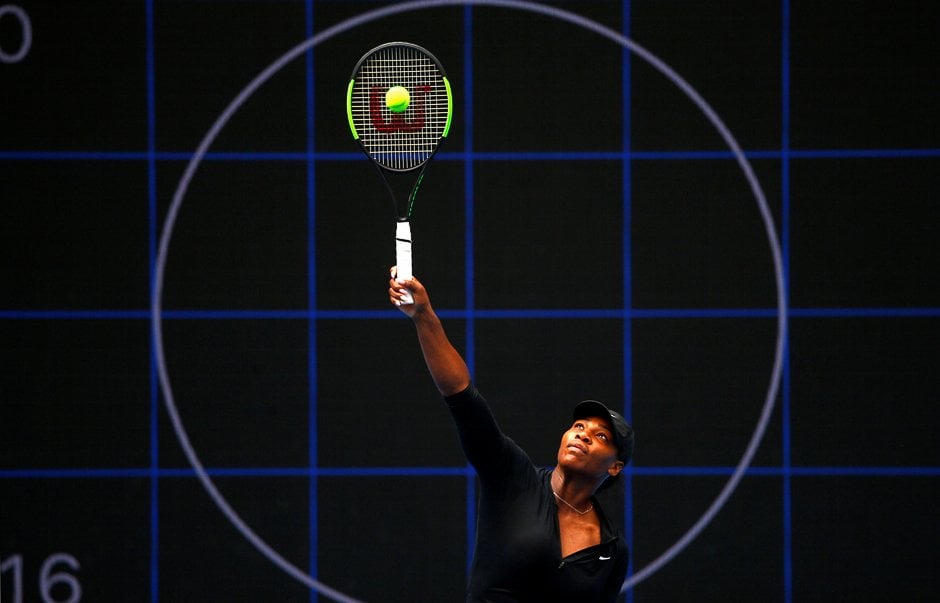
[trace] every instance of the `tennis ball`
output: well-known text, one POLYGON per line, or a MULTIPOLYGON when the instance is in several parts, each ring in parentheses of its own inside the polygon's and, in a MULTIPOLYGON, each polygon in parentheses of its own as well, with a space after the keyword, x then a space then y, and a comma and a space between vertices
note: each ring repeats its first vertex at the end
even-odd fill
POLYGON ((410 96, 406 88, 399 86, 392 86, 386 93, 385 101, 388 109, 395 113, 400 113, 405 111, 408 107, 410 103, 410 96))

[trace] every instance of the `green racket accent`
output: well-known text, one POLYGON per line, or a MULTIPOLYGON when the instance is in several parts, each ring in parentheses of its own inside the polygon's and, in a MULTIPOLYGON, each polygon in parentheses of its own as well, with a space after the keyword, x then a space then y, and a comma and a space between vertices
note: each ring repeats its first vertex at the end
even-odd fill
POLYGON ((442 134, 442 138, 446 138, 448 135, 452 120, 453 114, 453 102, 451 86, 448 79, 445 75, 442 79, 445 86, 446 91, 448 111, 446 124, 442 134))
MULTIPOLYGON (((350 129, 355 140, 359 140, 359 135, 355 126, 352 110, 352 97, 355 80, 351 79, 348 85, 346 98, 347 112, 347 116, 350 129)), ((448 90, 449 92, 449 85, 448 90)))
POLYGON ((416 196, 419 188, 423 180, 424 176, 424 172, 421 172, 408 198, 407 208, 405 214, 406 219, 410 219, 412 215, 416 196))

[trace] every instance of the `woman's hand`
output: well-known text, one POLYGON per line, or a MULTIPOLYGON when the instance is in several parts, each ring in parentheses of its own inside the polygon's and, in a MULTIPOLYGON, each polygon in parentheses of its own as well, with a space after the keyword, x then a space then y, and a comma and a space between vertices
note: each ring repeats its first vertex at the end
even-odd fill
POLYGON ((430 308, 430 302, 428 292, 421 283, 414 277, 408 280, 400 282, 396 279, 397 271, 397 267, 393 266, 390 270, 389 290, 388 290, 390 302, 406 315, 413 318, 417 315, 426 311, 430 308), (410 292, 414 301, 412 304, 406 304, 402 302, 406 297, 406 292, 410 292))

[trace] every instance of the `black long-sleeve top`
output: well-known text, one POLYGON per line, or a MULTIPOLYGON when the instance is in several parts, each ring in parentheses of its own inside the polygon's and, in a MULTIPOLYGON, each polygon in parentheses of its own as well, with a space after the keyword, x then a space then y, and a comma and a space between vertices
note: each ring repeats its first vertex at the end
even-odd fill
POLYGON ((615 602, 627 572, 629 552, 623 537, 614 529, 596 498, 592 499, 601 523, 601 543, 562 558, 557 508, 550 482, 552 469, 535 467, 527 454, 500 430, 486 401, 472 384, 464 392, 444 398, 456 423, 465 456, 479 475, 480 489, 476 547, 467 594, 467 603, 546 603, 554 601, 615 602))

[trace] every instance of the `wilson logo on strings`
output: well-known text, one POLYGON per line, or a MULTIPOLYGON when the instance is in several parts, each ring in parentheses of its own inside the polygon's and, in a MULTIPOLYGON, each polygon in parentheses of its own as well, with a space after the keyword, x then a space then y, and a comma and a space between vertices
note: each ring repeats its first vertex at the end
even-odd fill
POLYGON ((405 120, 404 114, 392 114, 389 120, 383 116, 382 108, 384 104, 384 88, 380 86, 373 86, 370 91, 370 114, 372 123, 378 132, 385 134, 417 132, 425 127, 427 97, 431 90, 430 85, 422 85, 414 88, 412 93, 411 116, 411 121, 405 120))

